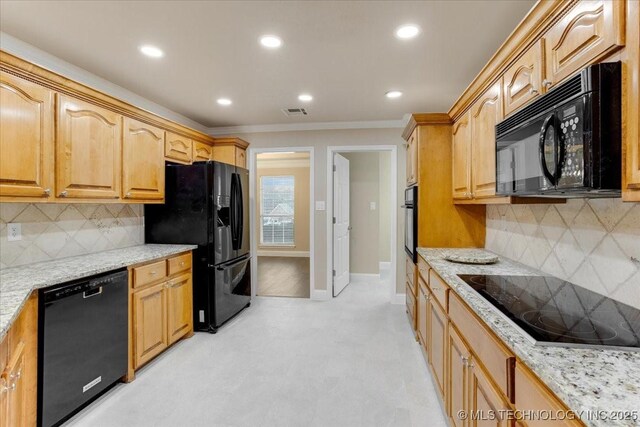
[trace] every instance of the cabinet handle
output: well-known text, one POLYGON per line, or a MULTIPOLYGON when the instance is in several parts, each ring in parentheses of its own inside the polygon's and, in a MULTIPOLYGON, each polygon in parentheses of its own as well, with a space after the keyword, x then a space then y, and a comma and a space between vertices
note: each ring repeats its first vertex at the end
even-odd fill
POLYGON ((463 366, 468 366, 469 358, 467 357, 461 356, 461 359, 463 366))
POLYGON ((48 188, 43 191, 43 192, 45 196, 50 196, 51 192, 51 190, 52 189, 48 188))
POLYGON ((179 265, 182 267, 186 264, 185 263, 184 261, 181 261, 179 265))
POLYGON ((553 84, 553 82, 547 79, 544 79, 542 83, 544 87, 548 88, 549 87, 553 84))
POLYGON ((23 369, 20 369, 17 373, 13 374, 12 373, 9 377, 10 379, 15 380, 19 379, 21 376, 21 370, 23 369))
POLYGON ((149 272, 150 275, 154 275, 157 274, 157 271, 154 270, 149 272))
POLYGON ((9 391, 9 387, 7 385, 6 380, 2 379, 2 383, 0 385, 0 394, 5 393, 9 391))
POLYGON ((127 192, 125 195, 125 198, 130 198, 131 196, 131 192, 127 192))
POLYGON ((537 95, 539 93, 537 89, 531 88, 530 87, 529 93, 533 95, 537 95))
POLYGON ((59 195, 59 197, 66 197, 68 193, 66 192, 68 191, 62 191, 59 195))
POLYGON ((433 287, 433 289, 432 287, 433 291, 439 291, 442 289, 438 287, 433 287))

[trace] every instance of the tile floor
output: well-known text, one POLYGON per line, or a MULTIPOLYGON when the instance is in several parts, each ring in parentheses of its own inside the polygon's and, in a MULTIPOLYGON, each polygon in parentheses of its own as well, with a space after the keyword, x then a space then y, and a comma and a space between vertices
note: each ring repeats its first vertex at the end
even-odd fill
POLYGON ((258 277, 257 296, 276 296, 306 298, 310 297, 310 257, 285 257, 259 256, 257 266, 258 277))
POLYGON ((410 331, 403 305, 388 304, 388 285, 382 282, 368 283, 351 283, 334 301, 321 302, 304 299, 257 297, 249 308, 214 335, 198 333, 192 338, 179 343, 138 372, 135 382, 118 385, 68 422, 69 426, 279 426, 446 426, 445 421, 421 352, 410 331))

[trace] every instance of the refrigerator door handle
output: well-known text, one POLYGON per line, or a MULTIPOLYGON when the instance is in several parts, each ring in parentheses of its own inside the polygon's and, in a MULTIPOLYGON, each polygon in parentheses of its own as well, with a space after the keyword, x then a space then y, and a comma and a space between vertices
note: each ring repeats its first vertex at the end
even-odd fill
POLYGON ((249 261, 251 257, 250 255, 247 255, 240 258, 233 260, 229 262, 217 265, 213 265, 209 264, 208 267, 210 268, 214 268, 220 271, 225 270, 238 264, 249 261))
POLYGON ((231 231, 232 249, 237 251, 237 200, 236 202, 237 194, 237 185, 236 174, 232 172, 231 177, 230 205, 230 225, 231 231))
POLYGON ((243 230, 244 226, 243 221, 244 215, 243 198, 243 194, 242 183, 240 179, 240 175, 236 173, 237 180, 237 184, 236 189, 238 194, 236 199, 237 207, 236 211, 237 215, 237 237, 238 249, 240 249, 242 243, 243 237, 243 230))

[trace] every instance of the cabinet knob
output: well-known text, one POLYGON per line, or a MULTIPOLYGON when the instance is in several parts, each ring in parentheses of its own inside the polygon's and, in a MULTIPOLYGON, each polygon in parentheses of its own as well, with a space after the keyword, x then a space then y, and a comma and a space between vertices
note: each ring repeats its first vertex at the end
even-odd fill
POLYGON ((9 387, 6 384, 6 382, 3 378, 2 381, 0 384, 0 394, 1 394, 5 393, 9 391, 9 387))
POLYGON ((153 270, 154 271, 150 271, 150 273, 148 274, 153 275, 157 274, 157 271, 153 270))
POLYGON ((461 356, 461 360, 463 365, 466 366, 468 366, 469 360, 469 358, 464 356, 461 356))
POLYGON ((542 83, 544 87, 548 88, 549 87, 553 84, 553 82, 547 79, 544 79, 542 83))
POLYGON ((442 289, 438 287, 433 287, 433 289, 432 287, 433 291, 439 291, 442 289))
POLYGON ((62 191, 59 195, 59 197, 67 197, 67 193, 68 195, 67 191, 62 191))
POLYGON ((537 95, 539 93, 537 89, 531 88, 530 87, 529 93, 533 95, 537 95))
POLYGON ((10 379, 15 380, 19 379, 21 376, 21 368, 17 373, 13 374, 10 375, 10 379))
POLYGON ((51 192, 51 190, 52 189, 48 188, 44 190, 43 193, 46 196, 50 196, 51 192))
POLYGON ((131 196, 131 192, 127 192, 125 196, 125 198, 130 198, 131 196))
POLYGON ((185 262, 183 261, 181 261, 180 264, 181 267, 185 265, 185 262))

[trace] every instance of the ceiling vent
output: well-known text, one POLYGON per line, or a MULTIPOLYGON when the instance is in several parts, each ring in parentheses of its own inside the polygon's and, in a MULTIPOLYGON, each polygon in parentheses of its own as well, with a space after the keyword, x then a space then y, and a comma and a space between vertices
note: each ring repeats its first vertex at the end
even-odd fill
POLYGON ((287 116, 304 116, 308 115, 307 111, 303 108, 289 108, 285 109, 280 110, 287 116))

